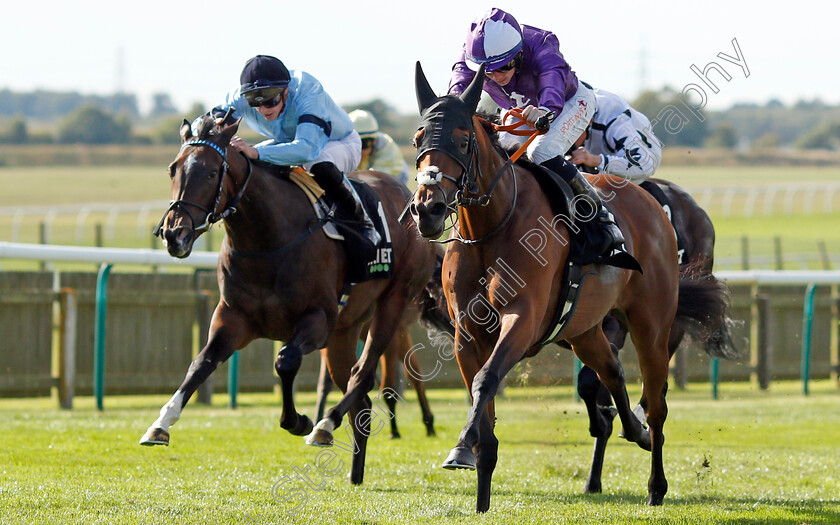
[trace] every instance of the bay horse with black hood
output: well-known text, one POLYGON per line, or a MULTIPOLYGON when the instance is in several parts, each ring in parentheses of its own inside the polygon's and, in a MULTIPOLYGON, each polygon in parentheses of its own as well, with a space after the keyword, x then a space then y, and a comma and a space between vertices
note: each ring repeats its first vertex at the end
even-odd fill
MULTIPOLYGON (((546 333, 553 329, 570 252, 570 231, 574 225, 546 195, 535 177, 543 175, 507 161, 504 153, 496 148, 482 122, 475 115, 485 75, 482 67, 462 95, 437 97, 417 63, 416 85, 421 124, 414 141, 417 147, 418 189, 409 209, 423 237, 435 239, 445 231, 445 220, 453 211, 458 215, 443 262, 442 279, 450 314, 456 324, 456 357, 473 402, 457 443, 443 464, 443 468, 477 470, 477 512, 489 510, 492 474, 497 461, 498 441, 494 434, 494 397, 501 381, 516 363, 537 353, 546 333), (538 254, 523 239, 546 222, 553 228, 538 254)), ((657 202, 646 192, 613 176, 601 175, 589 179, 602 194, 610 194, 610 207, 626 238, 626 249, 642 267, 644 273, 602 264, 584 265, 576 309, 554 342, 565 339, 582 362, 591 367, 611 393, 627 439, 652 452, 648 504, 661 505, 668 488, 663 466, 663 427, 667 413, 665 397, 669 358, 668 337, 676 315, 691 315, 702 298, 697 282, 680 280, 676 241, 671 224, 657 202), (610 312, 625 320, 637 350, 644 385, 648 431, 632 413, 622 368, 601 328, 601 321, 610 312)))

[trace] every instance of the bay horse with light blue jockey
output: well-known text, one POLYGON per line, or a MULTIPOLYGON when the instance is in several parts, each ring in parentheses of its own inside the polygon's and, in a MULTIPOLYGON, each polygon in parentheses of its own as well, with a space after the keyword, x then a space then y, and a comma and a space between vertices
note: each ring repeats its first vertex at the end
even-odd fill
MULTIPOLYGON (((501 380, 519 360, 536 354, 555 327, 556 312, 564 306, 559 297, 565 288, 572 233, 581 219, 550 201, 536 178, 542 175, 510 162, 492 141, 485 124, 474 115, 485 79, 482 67, 462 96, 436 96, 417 63, 416 88, 422 123, 415 137, 419 186, 409 209, 423 237, 435 239, 445 231, 445 220, 453 211, 458 215, 443 262, 442 278, 450 315, 456 322, 455 352, 473 403, 457 443, 443 464, 443 468, 477 470, 477 512, 489 510, 492 474, 497 461, 498 441, 494 434, 495 415, 494 398, 501 380), (535 234, 543 240, 537 251, 531 240, 535 234), (553 231, 539 230, 546 223, 553 231)), ((667 412, 665 398, 669 359, 668 338, 675 317, 704 318, 704 302, 713 291, 706 281, 680 278, 676 241, 672 227, 661 207, 647 192, 614 176, 600 175, 589 179, 605 197, 625 235, 627 251, 638 261, 644 273, 600 263, 582 267, 584 277, 577 281, 577 306, 553 341, 566 340, 583 363, 591 367, 611 393, 622 425, 624 438, 651 452, 651 472, 648 484, 648 504, 660 505, 668 489, 663 464, 663 428, 667 412), (609 312, 626 322, 638 354, 646 401, 647 430, 632 413, 621 364, 613 353, 600 323, 609 312)))
MULTIPOLYGON (((304 355, 325 347, 328 368, 334 382, 342 389, 359 390, 350 407, 354 449, 350 478, 353 484, 362 483, 370 418, 355 416, 372 406, 367 394, 374 381, 374 371, 356 366, 356 344, 363 326, 371 325, 364 353, 379 356, 390 343, 408 309, 421 298, 425 286, 434 285, 435 250, 419 237, 414 224, 400 225, 396 219, 411 193, 390 175, 372 172, 354 173, 378 195, 393 246, 393 276, 355 284, 344 308, 338 307, 350 261, 344 247, 323 233, 324 219, 318 217, 304 191, 276 166, 257 164, 228 146, 240 122, 228 123, 229 114, 219 122, 207 115, 198 123, 196 136, 186 120, 180 128, 182 146, 170 168, 172 203, 158 227, 171 256, 188 257, 196 239, 214 223, 222 221, 227 235, 219 254, 218 279, 221 297, 212 317, 207 344, 190 365, 184 381, 139 442, 144 445, 169 444, 169 427, 179 419, 184 407, 198 386, 222 363, 257 337, 285 342, 274 363, 281 382, 283 405, 280 426, 295 435, 306 435, 314 428, 311 419, 295 410, 293 385, 304 355)), ((433 316, 448 321, 446 314, 433 316)))

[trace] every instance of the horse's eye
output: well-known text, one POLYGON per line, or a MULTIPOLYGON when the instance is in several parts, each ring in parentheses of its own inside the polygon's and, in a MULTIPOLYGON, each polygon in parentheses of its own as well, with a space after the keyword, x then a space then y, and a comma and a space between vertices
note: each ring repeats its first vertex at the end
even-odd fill
POLYGON ((469 138, 467 137, 463 137, 459 142, 459 147, 460 151, 464 154, 468 153, 469 145, 469 138))
POLYGON ((168 173, 170 178, 174 178, 175 174, 175 165, 173 164, 171 164, 168 169, 168 173))

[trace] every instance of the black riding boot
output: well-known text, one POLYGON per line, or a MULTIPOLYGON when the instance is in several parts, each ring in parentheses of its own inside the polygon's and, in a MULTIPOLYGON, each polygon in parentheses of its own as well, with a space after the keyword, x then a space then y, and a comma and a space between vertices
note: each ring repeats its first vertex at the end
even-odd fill
POLYGON ((606 208, 595 189, 576 167, 561 156, 557 156, 540 164, 560 175, 569 185, 575 196, 583 196, 591 208, 587 210, 572 210, 578 216, 591 217, 593 209, 597 210, 595 217, 611 240, 608 251, 621 247, 625 241, 622 233, 616 224, 612 215, 606 208))
POLYGON ((349 213, 362 227, 362 233, 374 246, 378 244, 380 237, 362 205, 356 198, 349 182, 335 165, 330 162, 319 162, 311 167, 310 171, 316 181, 336 204, 340 208, 349 213))

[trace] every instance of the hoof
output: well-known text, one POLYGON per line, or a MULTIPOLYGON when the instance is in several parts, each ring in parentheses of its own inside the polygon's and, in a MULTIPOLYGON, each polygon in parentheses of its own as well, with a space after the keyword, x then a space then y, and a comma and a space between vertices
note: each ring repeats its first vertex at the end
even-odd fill
POLYGON ((460 469, 475 470, 476 468, 476 460, 475 456, 471 450, 465 447, 454 447, 442 465, 443 469, 452 470, 460 469))
POLYGON ((662 506, 664 498, 664 494, 652 493, 649 495, 649 499, 647 503, 648 506, 662 506))
POLYGON ((324 430, 316 430, 307 435, 305 440, 306 444, 311 446, 328 447, 333 446, 333 436, 331 433, 324 430))
POLYGON ((159 428, 149 428, 139 442, 140 445, 146 446, 163 445, 168 446, 169 444, 170 436, 168 432, 159 428))
POLYGON ((392 439, 401 439, 401 434, 398 432, 393 432, 395 433, 390 434, 389 438, 392 439))
POLYGON ((290 434, 300 436, 305 436, 312 432, 313 427, 313 423, 311 419, 307 416, 298 414, 297 421, 294 427, 288 428, 284 427, 282 419, 280 423, 282 428, 285 428, 290 434))
POLYGON ((427 437, 436 437, 436 432, 434 428, 432 427, 428 428, 427 429, 427 437))
POLYGON ((640 437, 636 442, 639 447, 649 452, 652 450, 652 445, 650 432, 648 428, 644 428, 640 437))
POLYGON ((584 494, 599 494, 603 491, 600 483, 590 483, 588 481, 584 487, 584 494))
POLYGON ((313 446, 328 447, 333 445, 333 436, 332 432, 335 426, 330 419, 326 418, 321 420, 315 428, 306 437, 305 441, 307 445, 313 446))

